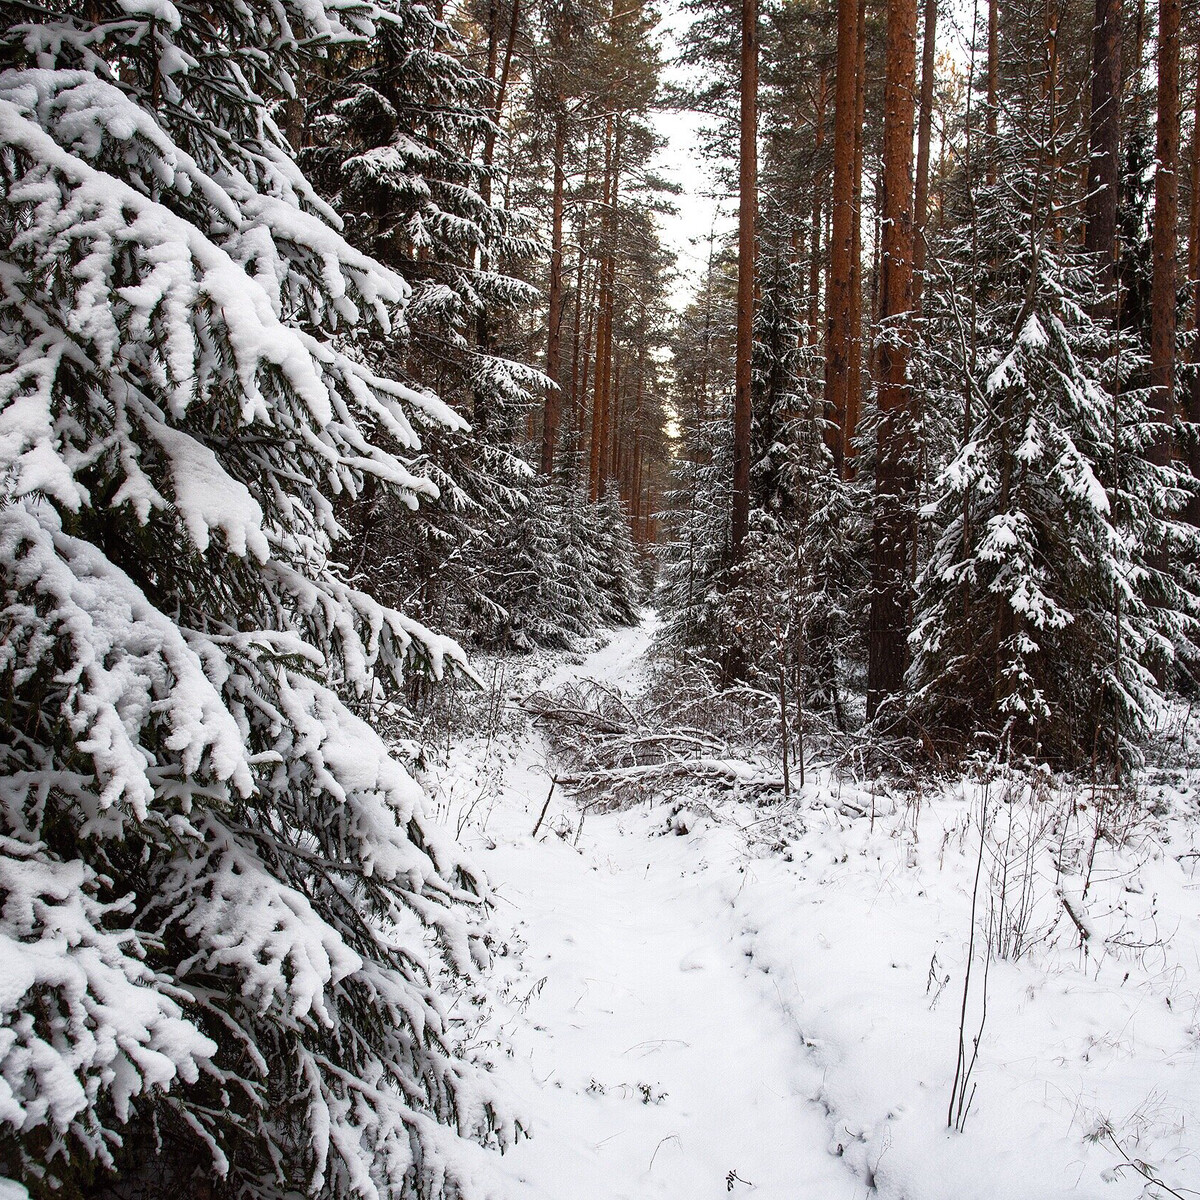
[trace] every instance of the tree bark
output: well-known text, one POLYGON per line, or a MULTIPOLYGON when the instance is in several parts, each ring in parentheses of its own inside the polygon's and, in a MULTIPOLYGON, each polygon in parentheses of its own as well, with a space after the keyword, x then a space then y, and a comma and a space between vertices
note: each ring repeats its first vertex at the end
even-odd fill
POLYGON ((986 181, 989 186, 996 184, 996 153, 998 133, 999 40, 998 0, 989 0, 988 7, 987 105, 986 124, 986 181))
MULTIPOLYGON (((575 451, 581 450, 585 423, 586 369, 582 360, 589 353, 593 310, 591 292, 593 279, 591 274, 584 275, 590 258, 590 243, 587 234, 591 227, 586 215, 586 207, 581 207, 576 224, 577 253, 572 344, 571 387, 571 409, 576 440, 575 451), (585 345, 581 339, 583 332, 583 315, 586 310, 589 321, 585 345), (588 294, 585 298, 585 282, 588 294)), ((593 139, 589 131, 586 144, 584 176, 580 193, 584 198, 589 195, 592 175, 593 139)))
POLYGON ((1179 127, 1179 60, 1180 0, 1160 0, 1158 51, 1158 105, 1156 135, 1155 207, 1152 238, 1151 322, 1150 339, 1150 377, 1153 410, 1163 426, 1152 448, 1155 460, 1165 464, 1171 454, 1169 425, 1174 415, 1176 309, 1176 246, 1178 211, 1179 127))
POLYGON ((755 232, 757 200, 757 100, 758 75, 757 0, 742 0, 741 27, 738 271, 731 535, 731 561, 741 562, 749 521, 750 493, 750 452, 752 411, 751 376, 753 337, 755 232))
MULTIPOLYGON (((809 289, 808 340, 810 346, 817 346, 820 335, 819 317, 820 311, 819 287, 820 283, 820 262, 822 223, 823 172, 819 169, 819 174, 812 179, 812 217, 809 274, 809 289)), ((825 142, 825 121, 828 87, 828 70, 822 65, 818 81, 817 100, 815 107, 815 137, 816 159, 819 165, 825 142)))
POLYGON ((853 476, 854 440, 861 411, 863 350, 862 253, 862 214, 865 106, 866 102, 866 0, 859 0, 857 19, 855 144, 853 157, 851 282, 850 289, 850 346, 849 375, 846 396, 845 418, 842 431, 842 473, 847 478, 853 476))
POLYGON ((827 419, 831 422, 830 445, 837 470, 841 472, 850 370, 852 309, 851 300, 855 142, 857 95, 858 0, 838 0, 837 45, 834 109, 834 147, 832 213, 832 228, 829 240, 829 265, 826 295, 825 404, 827 419))
POLYGON ((619 452, 622 430, 624 397, 622 388, 624 363, 620 347, 618 343, 611 352, 610 376, 605 420, 606 454, 603 476, 603 491, 615 480, 619 489, 619 452))
POLYGON ((1102 310, 1111 315, 1115 307, 1112 295, 1116 279, 1117 215, 1120 180, 1120 134, 1122 25, 1121 0, 1094 0, 1094 12, 1089 139, 1090 153, 1088 168, 1085 246, 1101 260, 1102 310))
MULTIPOLYGON (((494 103, 491 113, 492 126, 485 135, 482 157, 483 169, 480 192, 485 202, 490 203, 492 192, 492 169, 498 130, 504 107, 519 24, 521 0, 512 0, 510 20, 494 103)), ((488 82, 493 82, 496 63, 496 44, 493 37, 489 42, 488 82)))
POLYGON ((611 113, 606 120, 605 137, 605 172, 602 192, 601 253, 598 264, 598 302, 593 392, 593 403, 589 471, 589 495, 594 503, 601 495, 605 426, 605 408, 607 397, 606 350, 612 343, 607 336, 606 319, 611 313, 608 279, 608 265, 610 258, 610 219, 614 189, 613 121, 611 113))
MULTIPOLYGON (((503 60, 491 115, 492 124, 485 135, 481 161, 480 196, 486 205, 491 205, 493 164, 497 135, 507 91, 520 15, 520 0, 513 0, 503 60)), ((481 306, 476 316, 476 344, 483 349, 490 352, 493 340, 489 312, 481 306)), ((496 63, 497 45, 495 38, 495 25, 493 20, 492 34, 489 40, 488 82, 493 83, 496 63)), ((489 267, 488 248, 483 245, 479 252, 480 270, 487 271, 489 267)), ((497 14, 493 8, 493 18, 497 14)))
POLYGON ((937 6, 938 0, 925 0, 920 100, 917 141, 918 145, 914 205, 913 290, 913 308, 915 316, 920 317, 922 305, 925 269, 928 247, 926 232, 927 227, 933 104, 934 97, 937 6))
POLYGON ((553 156, 552 234, 549 282, 546 372, 552 384, 545 395, 541 455, 541 473, 549 477, 553 471, 563 394, 561 362, 561 331, 564 295, 563 266, 563 240, 565 185, 566 116, 560 105, 555 121, 553 156))
POLYGON ((883 244, 881 266, 881 343, 878 358, 878 404, 881 417, 877 445, 868 675, 868 717, 873 717, 887 698, 901 691, 907 658, 907 589, 913 495, 913 471, 909 443, 912 400, 908 371, 912 297, 913 217, 912 158, 917 0, 888 0, 883 159, 883 244))
MULTIPOLYGON (((1200 423, 1200 70, 1198 70, 1195 88, 1192 146, 1188 284, 1191 294, 1190 328, 1192 332, 1191 359, 1194 369, 1190 391, 1189 418, 1194 423, 1200 423)), ((1200 525, 1200 496, 1194 496, 1189 503, 1187 513, 1189 521, 1194 525, 1200 525)), ((1194 476, 1200 479, 1200 443, 1193 442, 1191 453, 1191 468, 1194 476)), ((1197 62, 1200 63, 1200 36, 1197 40, 1197 62)))

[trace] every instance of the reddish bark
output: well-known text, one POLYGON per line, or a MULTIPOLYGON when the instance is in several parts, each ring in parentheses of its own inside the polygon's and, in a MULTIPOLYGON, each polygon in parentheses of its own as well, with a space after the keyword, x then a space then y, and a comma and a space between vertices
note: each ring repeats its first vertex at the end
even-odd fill
POLYGON ((751 419, 752 415, 751 366, 753 340, 755 227, 757 200, 757 90, 758 83, 757 0, 742 0, 741 23, 740 124, 737 323, 736 340, 731 538, 731 559, 736 563, 742 559, 749 520, 751 419))
POLYGON ((564 224, 566 121, 565 112, 556 114, 553 156, 553 186, 551 252, 549 282, 546 372, 553 385, 545 395, 541 455, 541 473, 549 476, 553 470, 563 395, 561 353, 561 331, 564 295, 563 270, 563 228, 564 224))
POLYGON ((987 101, 985 158, 987 163, 986 178, 988 186, 994 185, 996 181, 995 159, 998 130, 999 37, 998 0, 989 0, 988 11, 987 101))
MULTIPOLYGON (((1195 91, 1192 149, 1188 279, 1191 296, 1190 328, 1193 335, 1191 357, 1195 369, 1192 380, 1190 396, 1189 417, 1193 423, 1200 423, 1200 74, 1198 74, 1195 91)), ((1188 519, 1195 525, 1200 525, 1200 497, 1194 497, 1188 505, 1188 519)), ((1200 444, 1193 443, 1191 455, 1191 467, 1193 475, 1200 479, 1200 444)), ((1197 57, 1200 62, 1200 44, 1197 57)))
POLYGON ((929 178, 935 72, 937 0, 925 0, 920 99, 917 141, 918 145, 914 205, 913 292, 913 311, 918 317, 921 311, 928 244, 926 234, 928 214, 929 178))
POLYGON ((874 716, 885 699, 901 690, 907 657, 907 589, 914 482, 908 442, 912 398, 908 375, 911 328, 913 236, 913 150, 915 59, 917 0, 888 0, 883 153, 883 219, 880 294, 882 336, 878 359, 878 403, 881 419, 878 433, 868 657, 868 716, 874 716))
MULTIPOLYGON (((809 290, 808 341, 811 346, 817 345, 820 337, 819 315, 820 311, 819 295, 823 184, 819 175, 812 180, 811 250, 809 272, 809 290)), ((817 163, 821 163, 821 155, 825 142, 825 124, 828 89, 828 69, 822 64, 819 75, 815 108, 815 142, 817 163)))
POLYGON ((612 344, 608 334, 607 321, 611 313, 608 267, 611 257, 609 251, 610 217, 614 192, 613 120, 611 114, 606 118, 605 139, 605 171, 602 195, 601 242, 603 249, 598 266, 598 302, 591 433, 589 463, 589 495, 594 502, 601 495, 607 388, 607 354, 612 344))
POLYGON ((1157 461, 1166 462, 1170 455, 1170 424, 1174 414, 1176 309, 1176 257, 1177 243, 1180 93, 1179 84, 1180 0, 1160 0, 1158 51, 1158 104, 1156 142, 1155 207, 1152 237, 1152 259, 1150 353, 1150 379, 1153 408, 1163 427, 1152 450, 1157 461))
POLYGON ((832 228, 829 240, 829 263, 826 302, 825 393, 826 416, 831 423, 830 443, 837 469, 841 471, 850 371, 852 323, 851 283, 852 279, 855 136, 857 97, 858 0, 838 0, 837 49, 834 108, 834 147, 832 213, 832 228))
POLYGON ((861 410, 863 348, 862 261, 862 186, 864 151, 864 130, 866 95, 866 0, 859 0, 857 24, 856 71, 856 107, 852 191, 852 240, 850 297, 851 313, 851 346, 845 415, 842 431, 842 470, 847 479, 853 475, 854 439, 861 410))
POLYGON ((1102 260, 1102 291, 1108 296, 1116 281, 1117 210, 1119 190, 1121 67, 1121 0, 1095 0, 1092 58, 1087 209, 1085 246, 1102 260))

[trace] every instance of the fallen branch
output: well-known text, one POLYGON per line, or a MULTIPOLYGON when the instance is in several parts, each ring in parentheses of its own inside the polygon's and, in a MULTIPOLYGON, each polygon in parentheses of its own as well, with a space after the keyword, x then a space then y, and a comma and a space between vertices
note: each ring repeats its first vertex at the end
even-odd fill
POLYGON ((542 808, 539 816, 532 831, 531 837, 535 839, 545 817, 558 780, 556 777, 552 777, 550 789, 542 808))
POLYGON ((1078 911, 1074 901, 1069 897, 1064 889, 1060 886, 1056 890, 1064 909, 1080 934, 1081 944, 1090 941, 1092 934, 1090 923, 1080 904, 1078 911))

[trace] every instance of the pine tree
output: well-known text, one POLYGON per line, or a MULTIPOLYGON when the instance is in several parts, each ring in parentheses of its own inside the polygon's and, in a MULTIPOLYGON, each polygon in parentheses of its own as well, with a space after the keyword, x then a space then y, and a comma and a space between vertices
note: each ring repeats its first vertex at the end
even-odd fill
POLYGON ((914 549, 911 538, 915 484, 911 428, 917 406, 909 374, 913 296, 913 154, 915 51, 917 20, 917 0, 888 0, 883 169, 883 239, 880 254, 879 305, 881 332, 876 353, 877 405, 879 416, 874 501, 867 710, 870 718, 901 688, 907 658, 909 582, 914 549))
POLYGON ((366 10, 351 2, 34 4, 0 4, 0 480, 0 926, 7 949, 0 1001, 0 1169, 40 1194, 72 1194, 102 1178, 120 1192, 212 1189, 227 1195, 470 1195, 479 1176, 463 1138, 506 1139, 514 1132, 457 1048, 440 996, 482 963, 481 884, 424 812, 422 792, 363 719, 394 694, 406 673, 464 670, 458 647, 351 587, 335 565, 344 534, 338 506, 374 487, 414 504, 434 491, 415 465, 417 422, 459 427, 463 420, 427 391, 388 380, 353 351, 356 343, 402 331, 412 287, 343 239, 337 219, 297 169, 268 106, 285 102, 327 48, 374 37, 366 10))

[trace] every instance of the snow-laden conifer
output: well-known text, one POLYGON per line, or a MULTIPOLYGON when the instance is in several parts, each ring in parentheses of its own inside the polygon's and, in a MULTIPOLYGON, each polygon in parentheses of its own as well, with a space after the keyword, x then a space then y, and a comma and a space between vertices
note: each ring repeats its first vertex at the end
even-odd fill
POLYGON ((469 432, 434 420, 421 424, 422 450, 413 469, 437 487, 439 498, 421 509, 415 520, 399 519, 394 495, 379 493, 363 516, 360 571, 385 593, 409 597, 418 612, 457 632, 487 643, 496 629, 537 619, 531 614, 508 612, 486 585, 492 559, 531 499, 532 472, 522 452, 525 412, 548 384, 541 372, 504 353, 495 336, 504 316, 538 303, 538 292, 507 269, 525 264, 535 248, 522 215, 492 200, 491 169, 483 160, 482 147, 497 134, 491 114, 496 87, 470 65, 455 29, 428 6, 408 0, 381 3, 375 34, 367 42, 334 52, 333 69, 309 80, 306 118, 296 135, 303 143, 299 159, 346 222, 348 240, 397 271, 412 288, 403 335, 365 341, 364 352, 390 374, 430 388, 472 423, 469 432))
POLYGON ((373 32, 365 7, 348 0, 175 5, 166 0, 125 0, 97 5, 4 3, 0 39, 0 710, 0 1164, 33 1190, 73 1189, 100 1174, 186 1191, 197 1174, 232 1195, 465 1195, 477 1190, 463 1138, 508 1137, 488 1090, 457 1054, 440 993, 481 963, 480 884, 424 810, 421 791, 360 715, 412 668, 440 674, 463 667, 458 647, 350 587, 333 566, 340 503, 373 485, 415 503, 435 490, 407 459, 420 450, 413 417, 455 428, 463 421, 429 392, 387 380, 351 351, 356 329, 387 338, 402 325, 411 285, 345 241, 337 219, 297 170, 267 104, 292 94, 302 56, 373 32))
POLYGON ((910 674, 914 716, 934 742, 980 732, 1010 749, 1076 765, 1089 760, 1136 757, 1138 742, 1155 722, 1174 655, 1193 636, 1195 611, 1189 563, 1195 560, 1194 535, 1175 517, 1188 494, 1188 476, 1174 464, 1155 464, 1149 450, 1160 433, 1137 382, 1145 363, 1133 333, 1115 333, 1097 291, 1098 267, 1037 204, 1045 179, 1010 150, 1002 183, 979 190, 975 231, 965 227, 940 248, 931 286, 920 368, 929 388, 930 412, 959 412, 959 426, 940 429, 952 447, 925 511, 935 539, 918 581, 910 674))

